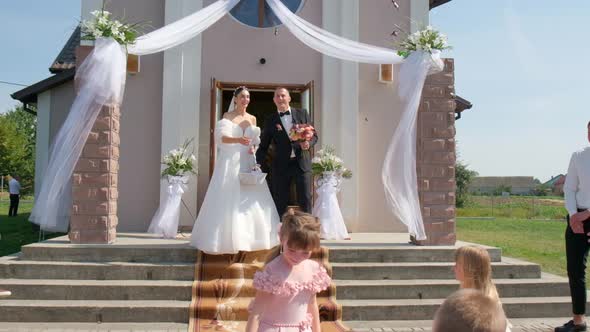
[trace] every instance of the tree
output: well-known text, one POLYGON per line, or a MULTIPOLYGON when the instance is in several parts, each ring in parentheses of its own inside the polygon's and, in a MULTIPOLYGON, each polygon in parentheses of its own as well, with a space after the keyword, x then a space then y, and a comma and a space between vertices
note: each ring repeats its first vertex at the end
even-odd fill
POLYGON ((460 161, 457 161, 455 166, 456 188, 456 206, 459 207, 464 207, 464 206, 468 199, 468 188, 474 177, 475 177, 479 174, 475 171, 468 169, 468 165, 460 161))
POLYGON ((22 192, 26 194, 32 192, 35 173, 35 153, 36 131, 36 117, 29 113, 25 112, 22 105, 14 109, 0 115, 0 175, 19 175, 21 179, 22 192))
POLYGON ((495 196, 500 196, 504 193, 510 193, 510 195, 512 191, 512 187, 508 185, 504 184, 501 184, 494 189, 493 194, 495 196))

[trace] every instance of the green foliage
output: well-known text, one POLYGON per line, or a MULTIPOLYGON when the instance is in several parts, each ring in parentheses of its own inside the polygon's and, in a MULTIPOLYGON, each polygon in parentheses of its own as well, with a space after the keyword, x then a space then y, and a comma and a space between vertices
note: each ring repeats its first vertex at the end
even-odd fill
POLYGON ((532 194, 535 196, 547 196, 551 191, 551 187, 545 184, 537 184, 537 186, 533 189, 532 194))
POLYGON ((564 203, 563 198, 554 196, 541 198, 533 196, 513 196, 509 197, 493 196, 470 196, 465 206, 457 209, 457 216, 462 217, 489 217, 544 220, 563 220, 567 213, 564 207, 564 203))
POLYGON ((476 219, 458 219, 456 224, 458 240, 492 246, 501 248, 503 256, 513 257, 540 264, 543 271, 560 275, 567 276, 566 267, 564 232, 566 226, 565 222, 553 221, 539 221, 512 219, 492 219, 488 220, 476 219))
POLYGON ((475 171, 468 169, 468 165, 465 164, 460 161, 457 161, 455 166, 456 188, 456 207, 464 207, 469 197, 468 192, 468 188, 474 177, 479 174, 475 171))
POLYGON ((498 196, 499 196, 506 192, 507 193, 512 193, 512 187, 508 185, 498 185, 493 191, 493 195, 498 196))
MULTIPOLYGON (((9 203, 7 197, 3 197, 3 199, 0 203, 0 256, 4 256, 16 253, 20 251, 22 246, 28 244, 37 242, 39 239, 39 227, 29 222, 28 220, 33 204, 31 201, 24 201, 22 198, 19 205, 18 217, 7 217, 8 213, 9 203)), ((45 237, 46 239, 64 235, 60 233, 55 233, 47 234, 46 232, 45 237)))
POLYGON ((35 173, 35 153, 36 131, 36 117, 33 115, 24 111, 22 105, 14 109, 0 115, 0 175, 16 175, 20 176, 21 180, 22 193, 27 194, 32 192, 35 173))

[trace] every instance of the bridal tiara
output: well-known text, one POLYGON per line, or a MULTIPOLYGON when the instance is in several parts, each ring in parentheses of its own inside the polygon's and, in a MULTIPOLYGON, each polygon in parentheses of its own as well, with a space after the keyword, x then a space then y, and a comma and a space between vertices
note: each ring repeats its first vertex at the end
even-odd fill
POLYGON ((249 91, 247 87, 245 86, 240 86, 238 87, 234 90, 233 96, 234 95, 236 97, 244 90, 249 91))

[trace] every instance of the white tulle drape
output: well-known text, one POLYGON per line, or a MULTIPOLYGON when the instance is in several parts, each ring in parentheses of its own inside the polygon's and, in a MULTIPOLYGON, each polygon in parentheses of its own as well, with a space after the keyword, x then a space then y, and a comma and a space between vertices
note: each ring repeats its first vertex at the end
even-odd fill
POLYGON ((183 193, 186 191, 189 178, 188 176, 169 176, 168 181, 169 185, 167 189, 167 196, 165 201, 160 203, 160 205, 149 226, 148 233, 156 234, 164 238, 172 239, 176 237, 178 230, 180 211, 183 193))
POLYGON ((295 36, 302 42, 309 47, 321 53, 337 58, 357 62, 377 64, 398 64, 403 62, 403 57, 399 56, 396 51, 389 49, 362 43, 341 37, 320 28, 304 20, 293 13, 279 0, 265 0, 269 5, 277 17, 289 30, 295 36))
POLYGON ((138 38, 134 45, 128 47, 128 52, 132 54, 141 55, 156 53, 163 51, 181 44, 197 36, 228 13, 240 0, 220 0, 192 14, 138 38))
POLYGON ((328 240, 341 240, 350 239, 339 205, 337 195, 340 190, 342 178, 333 172, 324 172, 322 176, 316 181, 316 188, 317 197, 314 204, 312 214, 320 219, 320 226, 321 237, 328 240))
POLYGON ((403 104, 402 117, 394 132, 386 153, 382 171, 382 177, 387 199, 392 209, 393 213, 407 225, 409 233, 414 235, 417 240, 425 240, 426 236, 423 223, 421 207, 418 196, 416 162, 416 133, 418 109, 425 80, 428 74, 441 71, 445 67, 438 51, 434 50, 432 54, 425 52, 414 52, 409 56, 401 67, 399 75, 400 84, 399 89, 399 94, 403 104))
MULTIPOLYGON (((36 198, 30 221, 39 225, 43 231, 64 232, 68 231, 71 203, 71 193, 68 185, 87 138, 102 106, 109 104, 120 104, 122 100, 126 74, 126 57, 125 48, 112 39, 100 38, 96 40, 94 49, 77 70, 76 75, 77 94, 65 122, 58 132, 50 150, 50 156, 39 194, 36 198)), ((178 45, 198 35, 226 14, 237 4, 240 0, 220 0, 197 12, 139 38, 136 44, 128 48, 128 52, 140 55, 159 52, 178 45)))
POLYGON ((119 104, 123 97, 126 74, 126 54, 124 48, 111 38, 100 38, 96 40, 96 46, 87 58, 77 70, 75 80, 78 92, 65 121, 57 134, 50 150, 50 156, 48 164, 43 176, 43 181, 29 220, 39 225, 42 230, 56 232, 66 232, 68 229, 71 204, 70 200, 71 196, 69 185, 73 171, 84 146, 89 133, 103 105, 119 104))
POLYGON ((429 53, 421 52, 415 52, 407 59, 399 56, 395 50, 368 45, 340 37, 311 24, 292 13, 289 9, 278 0, 266 0, 276 15, 290 32, 306 45, 321 53, 340 59, 356 62, 379 64, 401 64, 399 84, 399 93, 403 103, 402 119, 394 133, 387 152, 382 171, 382 177, 387 199, 393 212, 408 228, 409 233, 413 235, 419 240, 426 240, 418 195, 416 169, 416 122, 419 103, 423 86, 427 75, 443 69, 443 63, 438 52, 429 53))

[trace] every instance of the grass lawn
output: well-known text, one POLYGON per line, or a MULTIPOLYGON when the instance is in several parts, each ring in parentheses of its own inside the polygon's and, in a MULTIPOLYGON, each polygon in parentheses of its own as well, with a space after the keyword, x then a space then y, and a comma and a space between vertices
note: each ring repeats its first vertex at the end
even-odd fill
MULTIPOLYGON (((32 202, 25 202, 21 201, 19 205, 18 217, 8 217, 9 202, 3 200, 0 204, 0 256, 3 256, 15 253, 20 251, 20 247, 27 244, 37 242, 39 238, 39 233, 28 220, 33 204, 32 202)), ((55 233, 46 235, 46 239, 64 234, 55 233)))
POLYGON ((457 219, 457 236, 459 240, 493 246, 501 248, 503 256, 513 257, 540 264, 543 271, 567 277, 566 268, 565 243, 564 237, 566 225, 565 221, 541 221, 514 219, 499 219, 457 219))

